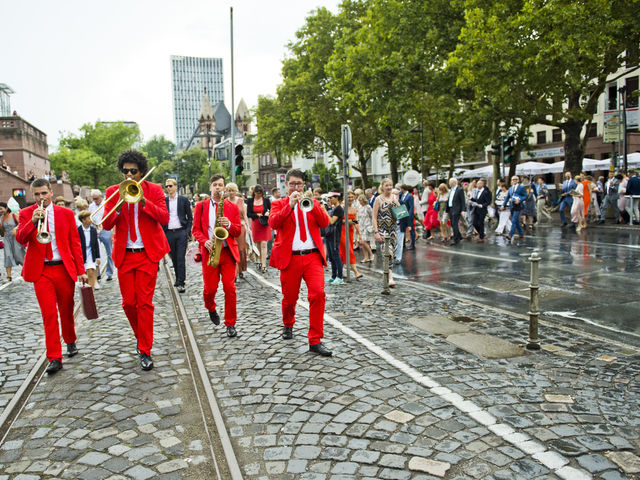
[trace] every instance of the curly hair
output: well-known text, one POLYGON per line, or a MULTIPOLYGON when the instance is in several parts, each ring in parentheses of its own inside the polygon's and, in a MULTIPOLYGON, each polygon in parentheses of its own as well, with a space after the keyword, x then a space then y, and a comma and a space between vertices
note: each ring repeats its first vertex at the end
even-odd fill
POLYGON ((126 150, 120 153, 117 164, 118 170, 122 170, 124 163, 135 163, 140 171, 143 175, 147 173, 148 169, 148 160, 144 153, 136 150, 130 149, 131 150, 126 150))

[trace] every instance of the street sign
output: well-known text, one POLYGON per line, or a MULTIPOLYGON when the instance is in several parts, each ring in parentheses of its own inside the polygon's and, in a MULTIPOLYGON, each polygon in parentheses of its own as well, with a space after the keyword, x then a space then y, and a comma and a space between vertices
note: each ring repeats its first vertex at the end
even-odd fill
POLYGON ((341 143, 343 159, 348 159, 352 148, 352 140, 351 131, 349 125, 344 124, 341 126, 342 130, 342 134, 341 143))

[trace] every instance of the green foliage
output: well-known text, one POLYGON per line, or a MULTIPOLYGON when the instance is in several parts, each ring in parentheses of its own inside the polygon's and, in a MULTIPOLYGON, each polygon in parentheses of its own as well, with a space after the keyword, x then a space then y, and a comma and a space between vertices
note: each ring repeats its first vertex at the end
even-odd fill
POLYGON ((68 171, 72 183, 104 189, 108 186, 121 181, 121 176, 117 170, 117 157, 123 150, 130 149, 134 143, 140 140, 140 133, 137 125, 132 126, 123 124, 122 122, 106 123, 98 121, 94 124, 85 124, 80 129, 81 135, 67 133, 60 138, 58 151, 50 155, 52 168, 58 171, 64 170, 68 171))
POLYGON ((342 191, 342 183, 340 179, 340 172, 336 164, 328 166, 327 164, 320 162, 315 162, 310 171, 309 169, 305 173, 307 179, 307 183, 312 183, 312 174, 318 174, 320 177, 320 186, 324 193, 332 191, 342 191), (327 173, 329 177, 327 183, 325 180, 325 176, 327 173))
POLYGON ((166 161, 171 160, 175 149, 175 144, 171 141, 165 138, 164 135, 155 135, 139 149, 144 152, 149 159, 150 165, 154 166, 166 161))
POLYGON ((607 77, 625 65, 624 51, 630 48, 637 51, 640 28, 636 20, 640 12, 640 3, 636 0, 586 0, 578 2, 570 0, 504 0, 496 3, 483 0, 464 0, 465 22, 455 54, 451 58, 451 65, 457 73, 460 85, 473 89, 479 102, 489 106, 506 125, 519 125, 522 129, 534 124, 551 125, 564 130, 566 165, 568 170, 579 172, 587 138, 579 133, 596 111, 598 100, 606 85, 607 77))

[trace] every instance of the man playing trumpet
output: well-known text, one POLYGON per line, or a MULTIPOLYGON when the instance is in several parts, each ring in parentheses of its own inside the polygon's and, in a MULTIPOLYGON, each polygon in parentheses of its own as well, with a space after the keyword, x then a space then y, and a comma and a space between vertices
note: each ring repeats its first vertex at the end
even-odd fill
POLYGON ((285 184, 288 191, 288 196, 272 202, 269 223, 272 229, 278 230, 269 265, 281 270, 280 277, 283 296, 282 302, 283 322, 283 339, 291 339, 293 335, 293 326, 295 322, 295 309, 298 299, 301 281, 303 277, 307 285, 308 293, 310 326, 308 331, 309 351, 330 357, 333 353, 322 345, 325 303, 324 280, 324 268, 326 261, 320 229, 328 226, 329 218, 325 210, 317 200, 305 199, 309 204, 301 208, 302 194, 305 185, 303 172, 297 169, 287 171, 285 184))
POLYGON ((28 244, 25 256, 22 274, 25 281, 34 283, 34 290, 41 310, 44 327, 47 359, 50 362, 46 370, 48 374, 54 374, 62 368, 62 351, 60 339, 60 328, 67 347, 67 353, 70 358, 78 353, 73 315, 75 282, 78 277, 84 281, 88 280, 85 272, 80 240, 73 213, 70 209, 53 205, 51 185, 47 179, 37 179, 30 185, 36 204, 20 211, 19 224, 16 234, 16 240, 22 244, 28 244), (60 327, 58 323, 58 313, 60 318, 60 327))
MULTIPOLYGON (((149 370, 153 368, 153 361, 150 354, 153 341, 153 315, 154 311, 153 298, 156 282, 159 262, 170 249, 162 228, 170 220, 162 187, 160 185, 145 181, 140 184, 141 198, 135 203, 122 203, 117 193, 120 185, 110 186, 105 193, 106 197, 104 218, 102 225, 107 231, 115 227, 115 237, 113 255, 113 260, 118 272, 118 278, 122 299, 122 306, 137 340, 137 348, 142 370, 149 370), (115 213, 110 213, 115 207, 115 213)), ((124 179, 139 182, 148 171, 148 160, 142 152, 127 149, 118 156, 118 169, 122 172, 124 179)))
POLYGON ((225 181, 223 175, 213 175, 210 180, 210 186, 211 198, 198 203, 195 208, 192 232, 199 243, 202 261, 202 267, 204 286, 203 294, 205 306, 209 312, 209 316, 214 325, 220 325, 220 317, 216 310, 215 297, 221 277, 225 299, 224 318, 228 338, 236 337, 237 333, 235 326, 237 318, 236 307, 236 294, 235 279, 236 265, 240 260, 239 252, 236 239, 241 233, 241 224, 239 210, 236 204, 224 199, 225 181))

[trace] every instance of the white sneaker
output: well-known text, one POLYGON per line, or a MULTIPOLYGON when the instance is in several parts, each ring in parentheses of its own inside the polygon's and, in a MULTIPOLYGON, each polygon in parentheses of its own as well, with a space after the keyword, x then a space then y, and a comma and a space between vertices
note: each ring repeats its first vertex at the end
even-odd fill
POLYGON ((96 282, 95 287, 94 285, 94 290, 102 289, 101 288, 101 286, 99 282, 96 282))

